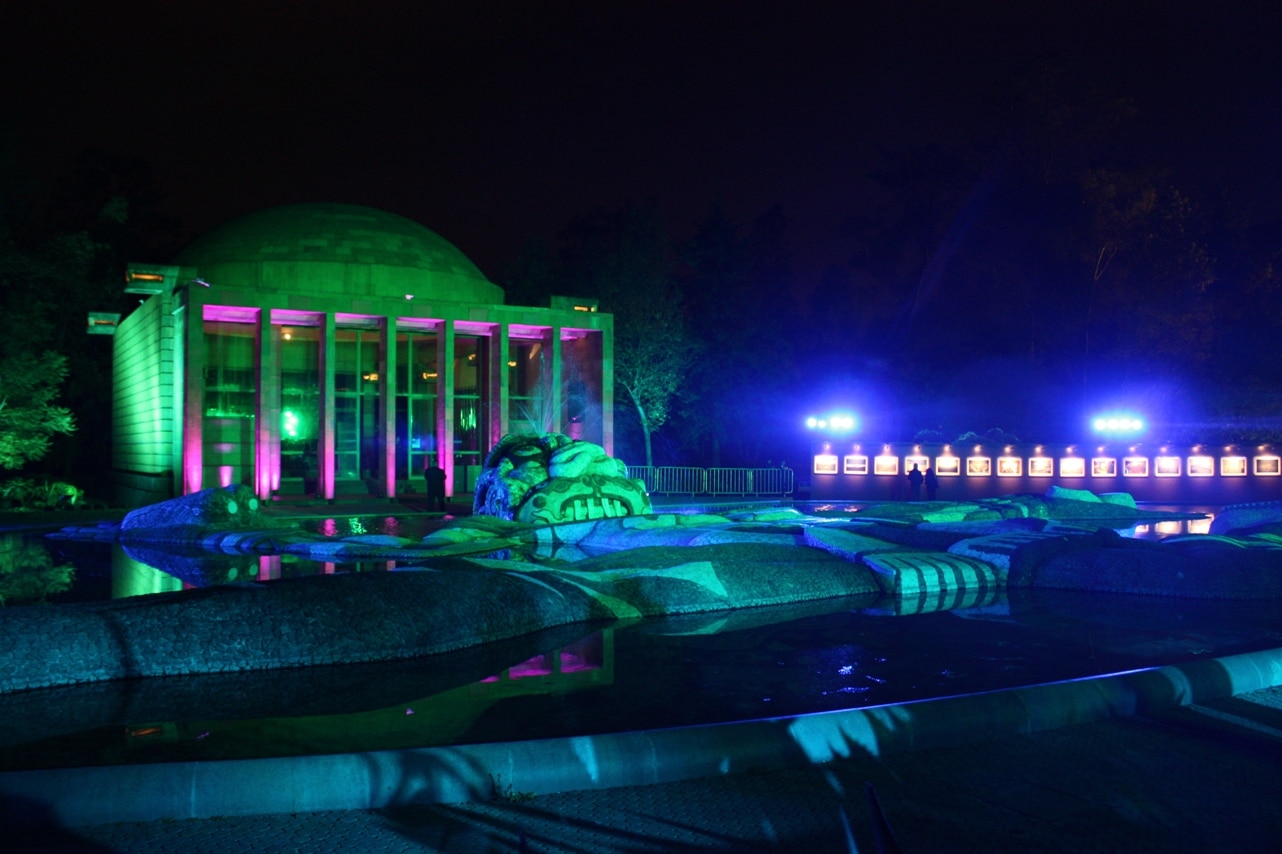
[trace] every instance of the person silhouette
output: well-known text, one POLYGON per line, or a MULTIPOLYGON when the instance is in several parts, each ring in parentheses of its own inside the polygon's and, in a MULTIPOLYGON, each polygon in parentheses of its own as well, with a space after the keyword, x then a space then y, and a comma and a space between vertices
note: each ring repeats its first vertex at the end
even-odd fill
POLYGON ((429 512, 438 510, 442 512, 446 512, 445 488, 446 478, 444 470, 437 465, 429 463, 425 468, 424 473, 426 483, 428 507, 429 512))
POLYGON ((924 474, 924 483, 926 491, 927 500, 931 501, 935 500, 938 488, 938 480, 936 472, 933 468, 928 467, 924 474))
POLYGON ((924 480, 924 476, 915 462, 907 475, 909 485, 910 501, 919 501, 921 496, 921 487, 924 480))

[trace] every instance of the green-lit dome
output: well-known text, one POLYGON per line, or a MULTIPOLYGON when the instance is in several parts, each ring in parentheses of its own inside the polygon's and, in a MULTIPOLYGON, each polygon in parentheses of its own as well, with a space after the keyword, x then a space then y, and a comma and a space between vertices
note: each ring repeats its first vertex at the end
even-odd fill
POLYGON ((433 231, 407 218, 367 207, 339 204, 297 204, 268 209, 234 219, 191 243, 175 258, 179 266, 197 268, 201 275, 220 284, 261 287, 280 291, 361 293, 368 296, 401 297, 410 292, 418 297, 502 304, 503 295, 461 251, 433 231))

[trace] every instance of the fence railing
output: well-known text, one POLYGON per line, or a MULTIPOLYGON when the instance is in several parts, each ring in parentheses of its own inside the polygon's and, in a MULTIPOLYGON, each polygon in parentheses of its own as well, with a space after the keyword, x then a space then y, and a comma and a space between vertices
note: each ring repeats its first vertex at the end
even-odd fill
POLYGON ((783 467, 749 468, 706 468, 658 466, 628 466, 628 477, 641 479, 651 495, 788 495, 794 491, 794 473, 792 469, 783 467))

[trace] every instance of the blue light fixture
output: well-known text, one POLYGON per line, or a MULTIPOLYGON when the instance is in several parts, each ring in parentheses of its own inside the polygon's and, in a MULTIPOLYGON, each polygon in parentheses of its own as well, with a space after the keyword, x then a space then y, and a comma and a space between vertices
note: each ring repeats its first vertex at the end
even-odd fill
POLYGON ((1096 432, 1107 436, 1130 437, 1138 436, 1145 430, 1146 424, 1143 418, 1132 413, 1124 412, 1102 414, 1094 418, 1092 424, 1096 432))
POLYGON ((850 433, 856 429, 857 419, 853 414, 838 412, 823 416, 811 416, 806 419, 805 424, 808 429, 823 431, 830 433, 850 433))

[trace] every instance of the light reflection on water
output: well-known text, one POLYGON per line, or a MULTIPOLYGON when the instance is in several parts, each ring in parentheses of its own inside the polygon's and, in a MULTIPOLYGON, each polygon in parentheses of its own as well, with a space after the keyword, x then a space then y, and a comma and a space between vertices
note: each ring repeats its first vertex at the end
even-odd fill
MULTIPOLYGON (((301 526, 305 530, 316 532, 326 537, 336 538, 372 534, 381 534, 411 538, 421 537, 429 526, 422 523, 415 524, 415 520, 406 520, 394 516, 376 517, 348 516, 344 517, 330 517, 317 520, 309 520, 301 526)), ((438 517, 430 526, 438 527, 441 523, 438 517)))
MULTIPOLYGON (((569 626, 546 638, 404 663, 172 680, 39 692, 0 698, 3 768, 286 755, 536 738, 691 725, 875 705, 1034 684, 1282 646, 1282 617, 1274 603, 1196 601, 1047 591, 1021 591, 984 599, 981 607, 906 616, 864 599, 656 619, 591 631, 569 626)), ((96 598, 183 589, 194 585, 294 577, 327 572, 387 571, 397 562, 325 563, 289 555, 187 555, 186 577, 159 571, 109 543, 72 543, 39 539, 0 549, 0 554, 32 554, 37 544, 48 549, 48 566, 76 566, 76 587, 96 590, 96 598)), ((418 519, 332 517, 315 523, 327 536, 400 532, 417 538, 426 532, 418 519)), ((1170 535, 1154 528, 1133 535, 1170 535)), ((835 504, 833 514, 852 512, 835 504)))
MULTIPOLYGON (((387 571, 412 562, 377 560, 335 563, 294 555, 221 554, 202 550, 182 552, 166 547, 132 547, 123 550, 118 544, 51 540, 38 533, 0 533, 0 600, 9 604, 79 602, 174 591, 217 584, 275 580, 341 572, 387 571)), ((305 520, 299 527, 332 539, 373 534, 396 536, 413 542, 448 523, 452 517, 336 516, 305 520)), ((1178 535, 1208 533, 1217 508, 1145 505, 1141 508, 1206 514, 1207 518, 1140 525, 1119 531, 1123 536, 1152 540, 1178 535)), ((799 511, 822 518, 855 517, 864 505, 850 502, 817 502, 795 504, 799 511)), ((577 558, 573 550, 542 556, 529 549, 514 548, 483 556, 560 565, 577 558)))
POLYGON ((645 620, 589 630, 569 626, 540 639, 519 639, 498 650, 483 648, 413 662, 123 683, 36 692, 0 698, 0 769, 110 763, 228 759, 533 739, 705 724, 868 706, 1022 686, 1282 646, 1282 619, 1273 603, 1175 600, 1027 590, 984 608, 899 617, 870 613, 861 599, 645 620))

